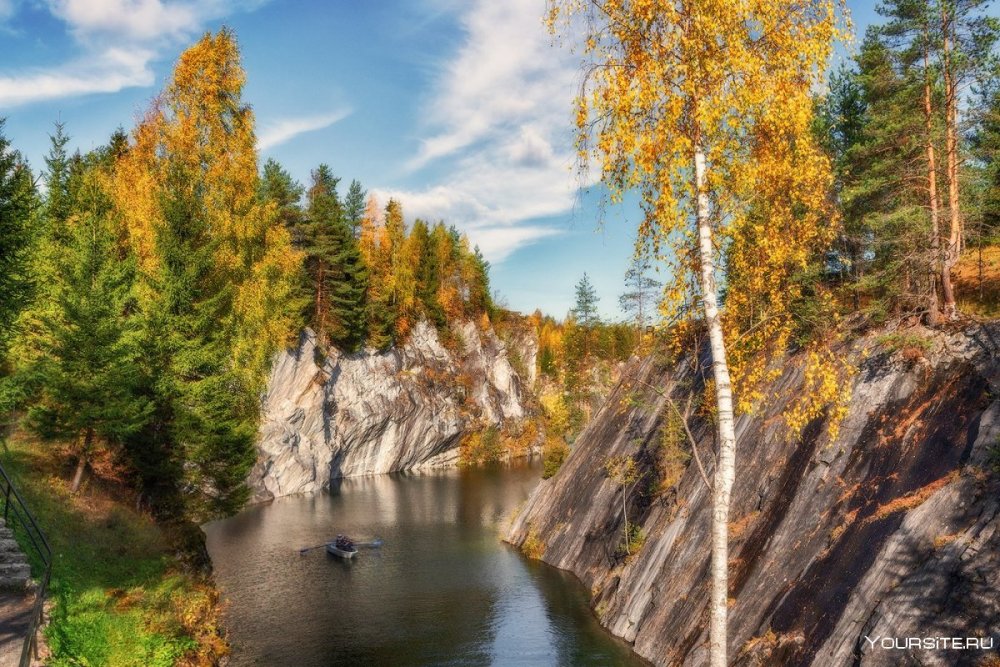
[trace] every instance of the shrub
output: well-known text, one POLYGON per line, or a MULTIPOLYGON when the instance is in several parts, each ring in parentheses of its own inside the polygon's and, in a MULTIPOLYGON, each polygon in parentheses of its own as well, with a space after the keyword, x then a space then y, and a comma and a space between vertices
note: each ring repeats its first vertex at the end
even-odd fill
POLYGON ((545 445, 543 461, 543 468, 542 479, 548 479, 555 475, 569 454, 569 447, 560 438, 549 438, 545 445))
POLYGON ((528 533, 521 546, 521 550, 524 555, 531 559, 540 560, 544 554, 546 548, 534 527, 529 527, 528 533))

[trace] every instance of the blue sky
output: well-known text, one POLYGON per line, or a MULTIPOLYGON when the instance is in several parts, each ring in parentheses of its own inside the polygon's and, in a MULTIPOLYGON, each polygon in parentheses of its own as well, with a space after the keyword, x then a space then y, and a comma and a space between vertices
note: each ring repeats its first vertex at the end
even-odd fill
MULTIPOLYGON (((407 218, 443 219, 464 230, 492 262, 493 285, 510 307, 527 313, 535 308, 562 317, 571 305, 574 284, 586 270, 598 290, 603 316, 618 319, 617 299, 631 254, 639 212, 634 203, 606 211, 602 227, 596 197, 578 196, 570 129, 572 97, 578 81, 577 59, 568 49, 555 46, 540 22, 545 0, 0 0, 0 116, 7 117, 6 134, 37 170, 41 168, 54 121, 62 119, 75 147, 85 151, 102 144, 119 125, 129 129, 163 84, 180 52, 203 32, 228 24, 239 37, 248 80, 244 98, 255 108, 261 156, 276 158, 301 182, 319 162, 327 162, 346 183, 354 177, 384 202, 392 195, 401 200, 407 218)), ((854 23, 861 30, 875 18, 871 2, 853 0, 854 23)))

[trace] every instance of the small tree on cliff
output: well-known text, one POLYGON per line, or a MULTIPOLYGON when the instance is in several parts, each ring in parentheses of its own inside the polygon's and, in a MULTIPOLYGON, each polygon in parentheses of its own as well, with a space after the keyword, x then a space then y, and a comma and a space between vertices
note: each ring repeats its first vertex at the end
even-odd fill
POLYGON ((627 498, 629 490, 639 479, 639 474, 635 461, 632 457, 623 455, 609 458, 606 462, 604 467, 609 478, 621 489, 623 525, 623 544, 626 555, 630 555, 632 539, 627 512, 627 498))

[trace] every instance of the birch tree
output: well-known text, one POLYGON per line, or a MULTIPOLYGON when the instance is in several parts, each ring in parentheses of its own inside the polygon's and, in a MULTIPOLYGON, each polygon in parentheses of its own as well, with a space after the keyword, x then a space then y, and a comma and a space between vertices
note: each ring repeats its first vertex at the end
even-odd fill
POLYGON ((656 257, 673 264, 673 280, 663 308, 670 314, 694 315, 693 303, 700 305, 700 319, 710 338, 718 443, 713 491, 709 644, 711 666, 727 665, 728 529, 730 498, 736 470, 734 377, 747 405, 761 397, 761 382, 771 371, 758 353, 768 346, 786 343, 793 327, 791 278, 829 238, 830 221, 819 212, 826 211, 831 167, 809 132, 813 109, 811 90, 818 83, 840 29, 837 0, 550 0, 548 22, 551 28, 582 35, 588 65, 577 103, 578 154, 583 170, 595 159, 610 202, 619 202, 627 190, 639 190, 645 213, 639 237, 656 257), (727 277, 727 319, 752 335, 738 337, 721 317, 718 288, 720 249, 739 267, 735 281, 727 277), (737 339, 745 343, 731 364, 727 346, 737 339))

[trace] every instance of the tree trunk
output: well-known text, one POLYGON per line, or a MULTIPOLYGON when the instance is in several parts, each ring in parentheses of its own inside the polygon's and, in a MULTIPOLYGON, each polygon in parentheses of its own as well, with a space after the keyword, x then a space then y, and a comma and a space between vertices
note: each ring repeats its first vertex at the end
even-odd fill
POLYGON ((731 384, 720 316, 718 308, 711 223, 709 217, 709 202, 706 190, 706 159, 699 142, 695 141, 695 187, 697 198, 696 218, 699 238, 701 287, 705 318, 709 333, 712 356, 712 366, 716 389, 719 448, 714 480, 711 567, 712 582, 710 604, 710 667, 727 667, 728 561, 728 532, 730 497, 735 475, 735 434, 731 384))
POLYGON ((88 461, 88 457, 93 443, 94 435, 93 429, 89 428, 86 431, 82 448, 78 455, 77 465, 71 485, 71 493, 76 494, 80 488, 88 461))
POLYGON ((319 260, 317 268, 316 299, 315 309, 316 307, 317 342, 320 347, 325 350, 326 346, 325 317, 325 311, 323 295, 324 282, 325 278, 323 261, 319 260))
POLYGON ((957 106, 956 83, 952 69, 951 56, 950 24, 953 17, 949 18, 945 3, 941 3, 941 13, 943 38, 943 67, 945 90, 946 147, 950 220, 950 233, 944 255, 942 270, 942 284, 945 316, 951 319, 957 318, 957 309, 951 277, 952 270, 958 260, 961 240, 961 227, 958 174, 957 137, 957 106))
POLYGON ((926 130, 926 150, 928 165, 928 182, 931 223, 931 256, 930 285, 927 322, 932 326, 938 323, 939 313, 936 276, 941 267, 939 208, 936 175, 936 163, 933 138, 931 84, 929 64, 929 43, 925 43, 923 56, 924 64, 924 110, 926 130))
POLYGON ((629 533, 628 526, 627 510, 626 505, 627 486, 623 485, 622 489, 623 493, 623 508, 624 530, 624 536, 626 553, 630 555, 629 533))

